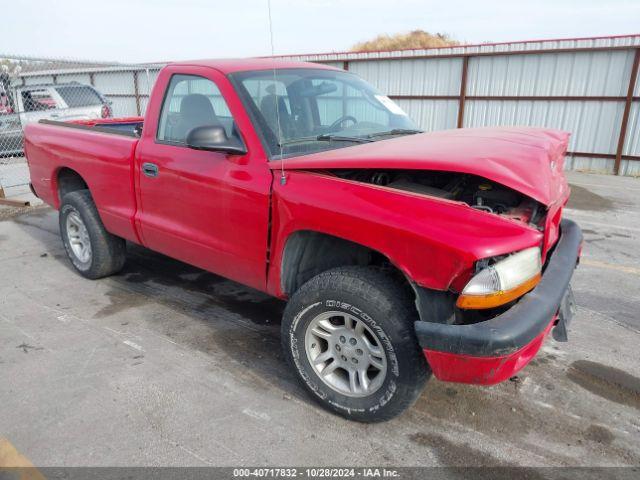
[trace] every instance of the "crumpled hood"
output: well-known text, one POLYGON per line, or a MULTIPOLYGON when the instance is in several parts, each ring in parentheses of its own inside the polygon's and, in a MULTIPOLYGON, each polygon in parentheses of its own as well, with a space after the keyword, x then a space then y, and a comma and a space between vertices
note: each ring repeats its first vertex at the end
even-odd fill
POLYGON ((569 137, 567 132, 549 129, 522 127, 505 127, 501 128, 475 128, 450 130, 406 136, 285 159, 282 166, 280 161, 270 162, 271 169, 300 170, 325 169, 369 169, 373 168, 446 171, 478 175, 518 191, 548 206, 565 199, 569 191, 563 172, 563 165, 569 137))

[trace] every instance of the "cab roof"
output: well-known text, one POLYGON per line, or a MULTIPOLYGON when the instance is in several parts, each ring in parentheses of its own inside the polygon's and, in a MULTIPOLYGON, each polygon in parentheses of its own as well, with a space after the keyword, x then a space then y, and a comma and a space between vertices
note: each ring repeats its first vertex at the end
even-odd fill
POLYGON ((294 61, 270 58, 242 58, 238 59, 209 59, 174 62, 169 64, 173 66, 202 66, 216 69, 224 74, 228 74, 237 72, 259 70, 283 69, 306 68, 333 70, 339 70, 339 69, 325 65, 315 63, 294 61))

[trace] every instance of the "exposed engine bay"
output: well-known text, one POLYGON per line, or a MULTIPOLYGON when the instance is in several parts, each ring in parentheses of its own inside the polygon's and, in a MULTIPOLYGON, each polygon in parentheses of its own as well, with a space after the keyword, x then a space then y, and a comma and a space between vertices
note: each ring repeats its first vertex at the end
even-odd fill
POLYGON ((534 200, 512 189, 478 176, 452 172, 392 170, 334 170, 330 173, 339 177, 355 181, 372 184, 439 198, 463 202, 476 209, 518 220, 539 228, 545 213, 544 207, 534 200))

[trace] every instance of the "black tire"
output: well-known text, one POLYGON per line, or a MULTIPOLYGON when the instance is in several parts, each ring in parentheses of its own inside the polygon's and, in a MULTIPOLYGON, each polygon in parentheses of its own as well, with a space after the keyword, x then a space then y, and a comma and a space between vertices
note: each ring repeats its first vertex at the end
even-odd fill
POLYGON ((113 235, 106 231, 91 196, 89 190, 79 190, 67 194, 63 197, 59 213, 59 223, 62 240, 67 254, 74 268, 83 276, 90 279, 99 279, 116 273, 123 268, 126 258, 126 243, 124 239, 113 235), (90 258, 86 261, 82 261, 74 252, 71 246, 67 230, 67 217, 75 212, 80 217, 87 231, 91 248, 90 258))
POLYGON ((307 282, 292 296, 285 310, 282 323, 282 342, 286 358, 295 369, 304 385, 324 407, 348 419, 364 422, 376 422, 385 421, 395 417, 412 405, 418 397, 431 373, 416 338, 413 325, 416 315, 405 292, 395 280, 377 270, 367 267, 348 266, 333 269, 318 275, 307 282), (387 367, 383 382, 379 388, 367 396, 356 397, 345 395, 328 385, 312 367, 305 345, 305 336, 307 329, 315 318, 327 311, 345 312, 363 322, 378 337, 386 355, 387 367))

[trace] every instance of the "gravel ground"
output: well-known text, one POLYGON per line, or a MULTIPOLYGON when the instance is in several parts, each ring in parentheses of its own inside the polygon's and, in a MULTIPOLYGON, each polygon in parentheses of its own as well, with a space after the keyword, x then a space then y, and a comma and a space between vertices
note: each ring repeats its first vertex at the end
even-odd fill
POLYGON ((0 389, 0 433, 25 457, 38 466, 375 465, 402 466, 640 466, 640 361, 637 354, 640 337, 640 250, 640 180, 572 173, 573 197, 566 215, 580 222, 585 234, 584 258, 573 282, 578 308, 568 344, 548 340, 537 358, 516 378, 491 388, 430 382, 416 405, 400 418, 383 424, 364 425, 346 421, 322 410, 308 396, 281 359, 278 324, 284 303, 229 281, 136 246, 130 246, 125 270, 117 276, 92 282, 75 275, 66 259, 59 238, 56 213, 46 207, 6 218, 0 222, 0 389))

